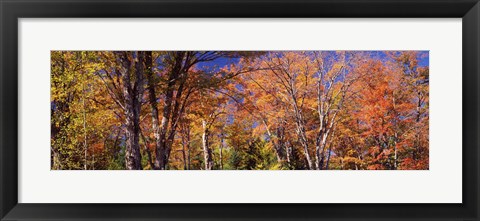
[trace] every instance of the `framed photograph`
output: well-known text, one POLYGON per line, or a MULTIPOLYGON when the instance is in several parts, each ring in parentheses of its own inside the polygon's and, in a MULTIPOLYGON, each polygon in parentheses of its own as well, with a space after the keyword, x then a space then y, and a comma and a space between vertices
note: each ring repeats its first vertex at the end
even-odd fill
POLYGON ((68 0, 8 1, 1 2, 0 146, 1 155, 0 220, 338 220, 479 220, 479 101, 479 38, 480 6, 477 0, 352 1, 348 0, 198 1, 178 0, 112 1, 68 0))

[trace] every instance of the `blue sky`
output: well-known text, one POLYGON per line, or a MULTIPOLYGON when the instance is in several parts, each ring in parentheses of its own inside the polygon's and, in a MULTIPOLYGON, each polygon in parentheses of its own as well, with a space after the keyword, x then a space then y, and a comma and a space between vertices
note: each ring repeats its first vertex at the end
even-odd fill
MULTIPOLYGON (((207 68, 207 69, 216 67, 217 68, 221 68, 227 65, 232 63, 236 63, 240 60, 238 58, 234 58, 222 57, 212 61, 208 62, 204 62, 198 65, 202 68, 207 68)), ((428 66, 429 64, 429 51, 418 51, 420 52, 419 61, 419 65, 422 66, 428 66)), ((373 57, 377 57, 381 59, 382 60, 387 59, 386 53, 385 52, 387 51, 368 51, 371 55, 373 57)), ((362 51, 357 51, 360 52, 364 52, 362 51)))

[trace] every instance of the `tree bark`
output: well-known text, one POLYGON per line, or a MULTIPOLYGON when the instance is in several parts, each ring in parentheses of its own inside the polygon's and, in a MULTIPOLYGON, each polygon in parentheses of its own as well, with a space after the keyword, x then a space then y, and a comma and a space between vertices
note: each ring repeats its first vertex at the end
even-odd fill
POLYGON ((165 170, 168 162, 168 158, 167 149, 168 151, 167 134, 168 126, 170 121, 172 108, 173 98, 175 87, 177 80, 182 71, 182 65, 184 56, 184 52, 177 52, 173 55, 174 63, 172 68, 170 71, 165 94, 162 117, 160 125, 160 131, 159 135, 157 148, 156 153, 156 159, 155 164, 158 169, 165 170))
POLYGON ((182 155, 184 166, 184 170, 188 170, 189 168, 188 169, 187 155, 187 151, 189 151, 189 138, 186 137, 188 136, 185 128, 182 128, 181 132, 182 132, 181 140, 182 144, 182 155))
POLYGON ((308 168, 311 170, 315 169, 315 165, 311 159, 309 152, 308 137, 307 139, 306 131, 302 114, 297 106, 295 97, 293 97, 293 102, 294 112, 296 123, 297 129, 297 133, 299 137, 300 142, 303 147, 304 155, 308 165, 308 168))
POLYGON ((220 169, 223 170, 223 158, 224 138, 223 129, 222 127, 221 137, 219 151, 220 165, 220 169))
POLYGON ((155 160, 154 169, 160 169, 160 160, 157 158, 161 155, 157 153, 159 150, 162 142, 161 139, 161 131, 158 118, 159 120, 158 106, 156 92, 156 80, 154 74, 153 67, 152 52, 146 52, 145 57, 145 70, 147 78, 148 89, 149 97, 149 102, 151 110, 152 124, 152 128, 154 136, 155 142, 156 162, 155 160))
POLYGON ((183 150, 182 148, 183 153, 184 167, 185 170, 190 170, 190 123, 188 122, 182 122, 181 127, 181 138, 182 144, 183 150))
POLYGON ((84 141, 84 170, 87 170, 87 148, 88 150, 87 142, 87 138, 86 121, 86 115, 85 92, 85 84, 83 81, 82 90, 82 96, 83 114, 83 123, 84 141))
POLYGON ((141 102, 141 94, 142 96, 144 70, 143 65, 144 53, 140 51, 137 55, 138 62, 134 62, 134 60, 132 52, 117 52, 122 66, 121 73, 123 84, 123 94, 125 99, 124 103, 125 121, 126 147, 125 161, 127 170, 142 170, 140 149, 139 142, 139 134, 140 130, 139 125, 139 118, 141 102))
POLYGON ((185 86, 189 70, 195 63, 214 60, 220 56, 215 52, 194 52, 178 51, 176 52, 170 52, 167 59, 167 63, 171 66, 168 69, 168 76, 163 105, 163 110, 159 127, 159 135, 156 153, 156 159, 155 164, 157 168, 163 170, 167 167, 172 146, 179 120, 182 116, 188 97, 190 93, 182 96, 184 91, 189 91, 185 86))
POLYGON ((212 150, 210 149, 209 138, 209 131, 207 123, 205 120, 202 120, 203 133, 202 134, 202 141, 204 156, 205 169, 208 170, 212 170, 213 168, 213 163, 212 150))
POLYGON ((279 130, 277 127, 277 133, 276 135, 272 134, 272 133, 269 128, 266 120, 264 119, 262 119, 264 125, 266 129, 266 131, 270 141, 272 144, 275 151, 276 157, 278 162, 280 163, 284 161, 285 159, 284 155, 282 155, 282 148, 280 143, 279 130))

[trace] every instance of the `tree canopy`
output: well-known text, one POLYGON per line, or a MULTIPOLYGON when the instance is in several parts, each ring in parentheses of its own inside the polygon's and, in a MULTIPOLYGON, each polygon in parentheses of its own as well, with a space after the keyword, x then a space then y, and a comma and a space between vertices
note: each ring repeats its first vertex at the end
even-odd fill
POLYGON ((429 168, 429 53, 424 51, 157 51, 51 51, 51 169, 56 170, 287 170, 424 170, 429 168))

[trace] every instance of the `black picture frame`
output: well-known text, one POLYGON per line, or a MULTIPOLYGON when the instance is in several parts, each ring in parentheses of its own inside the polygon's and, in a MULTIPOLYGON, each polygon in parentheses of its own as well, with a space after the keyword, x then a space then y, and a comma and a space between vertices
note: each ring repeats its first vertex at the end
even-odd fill
POLYGON ((277 0, 140 0, 97 1, 91 0, 0 0, 1 29, 0 90, 0 205, 0 220, 241 220, 472 220, 479 220, 479 99, 479 58, 480 6, 477 0, 277 0), (267 17, 271 18, 284 17, 290 18, 297 17, 360 17, 383 18, 391 17, 422 18, 429 17, 434 18, 455 17, 462 18, 463 70, 462 77, 463 165, 463 203, 459 204, 28 204, 18 203, 18 77, 18 18, 48 18, 78 17, 99 18, 168 17, 210 17, 215 18, 238 17, 267 17))

